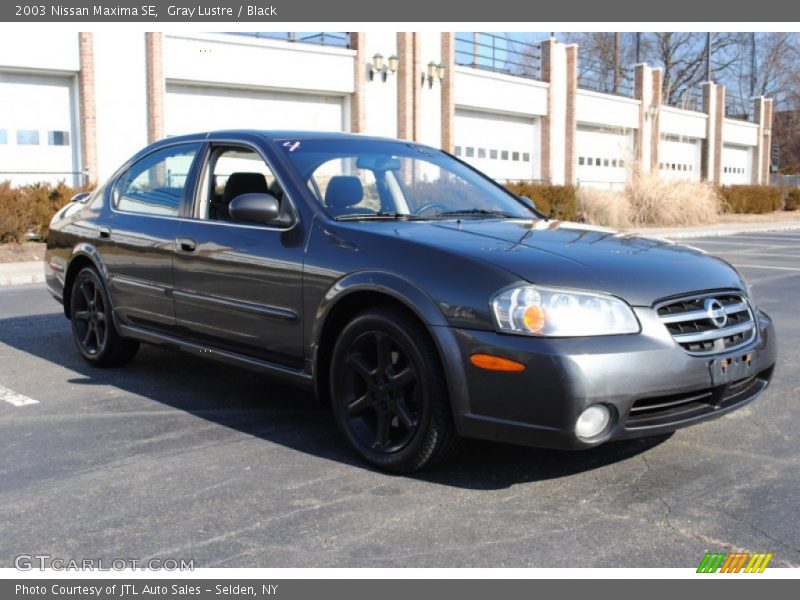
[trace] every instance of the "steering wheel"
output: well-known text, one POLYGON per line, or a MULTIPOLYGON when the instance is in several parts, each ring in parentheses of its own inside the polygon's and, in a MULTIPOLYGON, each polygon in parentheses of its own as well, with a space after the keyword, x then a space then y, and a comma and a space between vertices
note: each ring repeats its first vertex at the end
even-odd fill
POLYGON ((413 215, 421 215, 425 212, 430 210, 436 208, 442 209, 442 211, 447 210, 447 207, 442 204, 438 202, 429 202, 420 207, 413 211, 413 215))

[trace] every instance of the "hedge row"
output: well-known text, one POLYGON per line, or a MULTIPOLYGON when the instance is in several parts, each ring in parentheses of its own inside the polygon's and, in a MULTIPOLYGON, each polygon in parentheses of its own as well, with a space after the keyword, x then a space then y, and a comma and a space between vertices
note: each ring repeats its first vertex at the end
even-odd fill
POLYGON ((0 182, 0 242, 23 242, 31 234, 46 241, 49 230, 49 224, 56 211, 67 203, 76 193, 87 190, 68 186, 61 182, 54 186, 46 183, 35 184, 16 187, 12 187, 9 181, 0 182))
POLYGON ((800 188, 792 188, 786 194, 784 206, 784 210, 789 211, 794 211, 800 209, 800 188))
POLYGON ((505 187, 518 196, 525 196, 531 198, 540 212, 554 219, 575 221, 578 217, 578 209, 577 190, 575 186, 567 185, 535 184, 525 182, 509 183, 505 187))
POLYGON ((765 213, 780 210, 783 206, 783 193, 779 187, 751 185, 731 185, 729 186, 721 186, 717 189, 725 204, 725 211, 733 213, 765 213))
MULTIPOLYGON (((50 221, 54 213, 69 201, 73 195, 87 189, 70 187, 61 182, 56 185, 43 183, 14 187, 8 182, 0 182, 0 242, 22 242, 31 234, 46 240, 50 221)), ((800 188, 793 188, 784 194, 780 188, 768 186, 734 185, 718 187, 718 191, 725 203, 727 213, 762 213, 780 210, 800 210, 800 188)), ((555 219, 564 220, 578 220, 580 215, 576 187, 570 186, 518 182, 505 184, 508 190, 517 195, 530 197, 535 203, 539 211, 555 219)))

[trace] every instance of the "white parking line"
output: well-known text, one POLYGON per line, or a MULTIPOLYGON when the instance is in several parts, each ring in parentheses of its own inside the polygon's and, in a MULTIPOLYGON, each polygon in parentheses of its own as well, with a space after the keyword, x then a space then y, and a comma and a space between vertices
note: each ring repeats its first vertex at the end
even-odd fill
POLYGON ((38 403, 38 401, 29 397, 17 393, 10 389, 0 385, 0 399, 14 406, 19 407, 38 403))
POLYGON ((764 243, 746 242, 739 242, 703 240, 692 240, 685 242, 691 245, 698 245, 711 244, 731 246, 742 246, 757 247, 765 249, 796 249, 798 245, 765 245, 764 243))
POLYGON ((763 265, 741 264, 734 264, 735 267, 740 268, 753 268, 764 269, 777 270, 792 271, 796 271, 800 272, 800 268, 792 267, 769 266, 763 265))

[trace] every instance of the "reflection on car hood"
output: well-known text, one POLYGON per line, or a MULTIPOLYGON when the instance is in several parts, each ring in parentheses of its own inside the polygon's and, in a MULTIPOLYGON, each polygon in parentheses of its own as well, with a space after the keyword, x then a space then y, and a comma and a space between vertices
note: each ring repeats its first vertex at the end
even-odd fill
POLYGON ((652 238, 576 223, 547 220, 464 219, 459 221, 453 220, 385 224, 394 235, 490 262, 530 282, 546 285, 601 291, 619 296, 634 305, 648 306, 660 298, 699 291, 725 288, 746 289, 744 282, 730 265, 697 249, 656 238, 652 238))

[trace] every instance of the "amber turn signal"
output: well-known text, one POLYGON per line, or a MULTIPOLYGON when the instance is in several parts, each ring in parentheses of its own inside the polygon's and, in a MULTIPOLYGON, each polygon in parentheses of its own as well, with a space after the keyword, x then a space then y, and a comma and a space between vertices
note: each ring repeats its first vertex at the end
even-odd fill
POLYGON ((492 355, 479 353, 470 356, 470 362, 475 366, 487 370, 505 372, 521 372, 525 370, 525 365, 510 359, 492 355))

